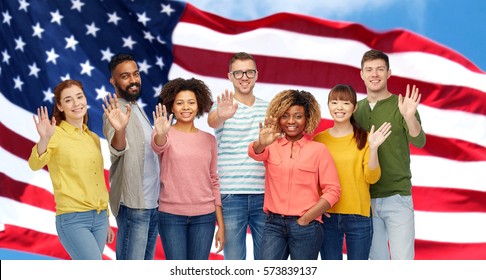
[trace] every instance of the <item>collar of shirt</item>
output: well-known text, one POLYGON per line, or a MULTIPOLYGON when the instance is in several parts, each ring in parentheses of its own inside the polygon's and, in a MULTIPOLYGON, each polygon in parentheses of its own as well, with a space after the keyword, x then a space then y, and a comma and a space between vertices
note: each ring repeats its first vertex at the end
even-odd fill
MULTIPOLYGON (((119 97, 118 98, 119 104, 123 111, 126 112, 126 104, 130 104, 130 106, 135 106, 137 107, 137 109, 141 114, 141 115, 149 125, 151 127, 153 126, 143 110, 138 104, 136 101, 134 101, 130 102, 123 98, 119 97)), ((132 108, 133 111, 133 107, 132 108)))
MULTIPOLYGON (((283 137, 279 139, 278 138, 277 143, 282 147, 287 145, 292 142, 288 140, 284 137, 283 137)), ((302 147, 309 141, 305 135, 302 138, 297 141, 294 141, 301 147, 302 147)))
MULTIPOLYGON (((62 120, 59 126, 61 128, 68 133, 72 135, 72 134, 79 133, 80 129, 76 127, 75 127, 66 121, 62 120)), ((82 132, 87 133, 89 132, 89 130, 88 128, 84 123, 83 126, 82 132)))

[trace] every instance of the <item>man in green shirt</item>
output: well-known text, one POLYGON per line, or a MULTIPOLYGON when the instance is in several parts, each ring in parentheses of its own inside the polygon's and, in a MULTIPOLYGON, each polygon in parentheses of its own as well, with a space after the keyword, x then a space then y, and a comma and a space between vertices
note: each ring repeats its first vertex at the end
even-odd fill
POLYGON ((414 213, 411 189, 412 189, 410 163, 410 143, 420 149, 425 145, 426 139, 417 109, 421 96, 417 87, 407 85, 405 96, 390 93, 387 88, 387 81, 391 75, 388 56, 383 52, 376 50, 370 50, 364 54, 361 63, 361 75, 367 90, 367 98, 358 102, 358 106, 354 115, 358 123, 369 132, 372 125, 379 127, 385 122, 390 122, 392 126, 392 133, 388 138, 379 148, 379 158, 382 169, 380 181, 370 186, 371 202, 373 213, 373 236, 370 254, 370 259, 396 259, 409 260, 414 259, 414 246, 415 234, 414 213))

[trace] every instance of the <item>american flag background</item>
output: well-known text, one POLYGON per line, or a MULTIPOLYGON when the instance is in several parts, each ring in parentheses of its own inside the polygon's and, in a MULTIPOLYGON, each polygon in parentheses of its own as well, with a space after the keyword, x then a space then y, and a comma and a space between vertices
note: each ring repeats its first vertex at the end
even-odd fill
MULTIPOLYGON (((153 0, 101 0, 97 1, 79 0, 1 0, 0 5, 1 18, 0 63, 0 248, 18 250, 61 259, 69 258, 57 238, 52 187, 47 169, 34 172, 29 169, 27 162, 32 146, 39 140, 32 118, 38 106, 47 106, 52 114, 54 87, 63 79, 78 79, 83 83, 88 99, 90 128, 102 138, 102 99, 113 89, 109 81, 108 61, 116 53, 133 53, 142 75, 142 97, 138 101, 151 118, 160 88, 170 79, 195 77, 205 81, 215 96, 232 86, 226 76, 229 60, 234 52, 245 51, 255 56, 260 76, 254 91, 257 96, 268 100, 283 89, 296 88, 312 92, 320 102, 323 118, 316 133, 330 126, 332 122, 327 110, 327 93, 336 83, 348 83, 356 89, 360 99, 365 98, 365 87, 359 75, 360 60, 363 53, 373 47, 389 54, 392 73, 388 89, 393 93, 403 93, 407 84, 416 84, 423 95, 419 109, 428 144, 422 149, 412 148, 413 195, 416 212, 416 259, 486 259, 486 75, 464 56, 446 47, 406 30, 393 30, 380 34, 358 24, 333 21, 297 14, 281 13, 251 21, 235 21, 202 11, 184 2, 153 0)), ((106 140, 102 139, 106 178, 110 163, 106 140)), ((115 244, 107 244, 103 258, 115 259, 115 244)), ((203 117, 195 125, 212 133, 203 117)), ((156 259, 165 258, 158 239, 156 259)), ((221 254, 211 254, 211 259, 223 259, 221 254)), ((112 217, 111 224, 116 234, 116 222, 112 217)))

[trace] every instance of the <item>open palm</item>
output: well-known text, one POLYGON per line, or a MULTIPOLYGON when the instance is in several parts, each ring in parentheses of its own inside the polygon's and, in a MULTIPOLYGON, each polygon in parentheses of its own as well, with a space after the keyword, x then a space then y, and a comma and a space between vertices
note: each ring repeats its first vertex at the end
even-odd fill
POLYGON ((167 135, 171 125, 173 117, 173 113, 167 119, 167 111, 165 105, 159 104, 155 106, 157 111, 153 112, 154 126, 157 135, 163 136, 167 135))
POLYGON ((50 139, 54 133, 56 128, 56 121, 54 117, 50 120, 49 120, 47 107, 43 106, 42 106, 37 109, 37 118, 33 115, 34 122, 39 135, 42 139, 50 139))
POLYGON ((121 130, 125 128, 128 124, 130 117, 131 112, 131 108, 129 104, 126 105, 126 113, 121 109, 116 95, 110 96, 112 95, 108 94, 108 100, 105 96, 104 100, 104 104, 102 104, 103 109, 106 116, 112 126, 116 130, 121 130))
POLYGON ((400 112, 404 118, 408 118, 413 117, 416 111, 421 98, 421 94, 419 94, 419 90, 414 84, 411 90, 410 89, 410 85, 407 84, 406 92, 405 96, 399 95, 398 107, 399 107, 400 112))
POLYGON ((388 138, 391 133, 391 123, 386 122, 381 125, 379 129, 375 131, 375 129, 374 125, 372 126, 368 137, 369 145, 370 149, 376 149, 388 138))
POLYGON ((277 119, 272 117, 267 118, 266 116, 264 123, 259 122, 259 143, 262 145, 267 146, 273 143, 280 135, 280 133, 277 128, 277 119))
POLYGON ((217 97, 217 114, 219 119, 225 120, 229 119, 234 116, 238 107, 238 103, 234 103, 233 93, 227 90, 224 91, 226 92, 217 97))

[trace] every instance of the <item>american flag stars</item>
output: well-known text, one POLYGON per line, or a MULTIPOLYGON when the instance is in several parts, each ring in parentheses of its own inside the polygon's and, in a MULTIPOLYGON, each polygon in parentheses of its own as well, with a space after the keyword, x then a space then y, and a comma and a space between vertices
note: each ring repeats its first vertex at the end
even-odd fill
MULTIPOLYGON (((143 6, 138 1, 121 0, 85 1, 81 0, 61 1, 42 1, 21 0, 17 1, 2 1, 0 5, 2 38, 6 38, 0 45, 0 77, 4 86, 0 86, 0 91, 7 96, 15 91, 13 102, 35 113, 38 106, 53 105, 52 90, 61 80, 76 79, 82 81, 89 102, 92 106, 90 113, 90 119, 101 118, 103 112, 97 103, 113 89, 109 81, 110 75, 107 62, 117 53, 132 53, 136 59, 143 77, 142 92, 146 92, 138 102, 147 108, 147 114, 151 116, 151 111, 157 101, 156 96, 168 78, 168 72, 173 59, 172 54, 171 32, 180 15, 181 7, 177 13, 174 4, 169 1, 146 1, 143 6), (33 100, 26 104, 22 104, 26 97, 33 100)), ((101 123, 94 122, 92 130, 101 135, 101 123)))

